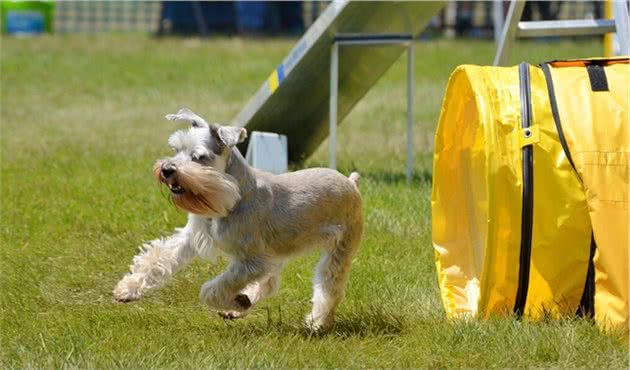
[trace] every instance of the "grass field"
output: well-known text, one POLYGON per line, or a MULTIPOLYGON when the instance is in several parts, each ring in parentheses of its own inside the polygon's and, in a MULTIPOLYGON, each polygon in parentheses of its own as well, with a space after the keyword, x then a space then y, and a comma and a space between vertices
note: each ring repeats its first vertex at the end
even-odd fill
MULTIPOLYGON (((493 43, 466 40, 420 43, 416 50, 415 141, 417 148, 414 183, 409 186, 404 181, 405 135, 405 59, 394 66, 345 120, 339 131, 339 162, 342 172, 361 171, 366 225, 362 247, 355 259, 346 298, 340 307, 337 323, 327 335, 312 336, 303 329, 301 321, 310 308, 310 281, 317 256, 299 258, 283 274, 283 289, 243 321, 225 322, 198 302, 200 284, 223 269, 198 260, 169 283, 137 303, 114 304, 111 293, 142 242, 165 234, 185 222, 186 215, 170 205, 150 174, 155 159, 169 153, 165 140, 175 127, 162 116, 186 105, 211 121, 224 122, 231 120, 296 41, 292 39, 213 39, 205 43, 192 39, 156 40, 140 36, 50 36, 28 39, 2 38, 1 62, 0 169, 1 180, 0 281, 0 368, 225 367, 396 367, 556 367, 627 368, 628 348, 617 337, 603 334, 590 322, 572 318, 534 323, 502 317, 484 321, 454 322, 445 320, 438 293, 432 250, 430 203, 432 139, 447 78, 456 65, 465 63, 490 64, 494 50, 493 43)), ((601 43, 588 41, 577 43, 521 43, 514 51, 512 62, 600 55, 601 43)), ((326 166, 325 142, 305 166, 326 166)))

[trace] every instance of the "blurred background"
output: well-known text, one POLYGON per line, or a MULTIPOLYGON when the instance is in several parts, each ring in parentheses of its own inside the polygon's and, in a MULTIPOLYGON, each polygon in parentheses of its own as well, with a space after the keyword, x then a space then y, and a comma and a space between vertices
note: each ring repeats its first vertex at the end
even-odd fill
MULTIPOLYGON (((131 2, 109 1, 25 1, 3 0, 1 4, 3 32, 10 34, 35 34, 44 32, 61 33, 134 32, 150 33, 156 35, 238 35, 253 36, 276 35, 298 35, 308 28, 328 5, 330 1, 207 1, 135 1, 131 2)), ((459 1, 449 3, 433 20, 430 26, 421 37, 452 37, 461 36, 477 38, 494 38, 496 28, 501 26, 501 20, 496 19, 498 14, 506 14, 508 6, 508 1, 459 1)), ((524 11, 523 20, 588 19, 603 18, 605 1, 529 1, 524 11)))

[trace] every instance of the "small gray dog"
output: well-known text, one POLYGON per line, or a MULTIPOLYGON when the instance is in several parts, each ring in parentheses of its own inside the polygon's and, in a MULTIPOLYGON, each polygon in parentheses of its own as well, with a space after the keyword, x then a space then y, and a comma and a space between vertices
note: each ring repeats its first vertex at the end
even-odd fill
POLYGON ((154 173, 159 182, 168 186, 173 204, 189 213, 187 225, 168 238, 154 240, 140 247, 141 253, 134 257, 129 273, 118 283, 113 292, 116 301, 130 301, 140 299, 148 290, 157 287, 196 256, 212 259, 219 255, 226 256, 230 263, 225 272, 202 285, 200 300, 229 319, 243 317, 262 299, 276 293, 280 284, 280 275, 288 258, 316 248, 324 250, 314 278, 313 307, 306 320, 307 327, 316 330, 326 329, 333 323, 336 307, 342 299, 353 256, 359 246, 363 227, 361 198, 358 188, 359 173, 353 173, 347 178, 336 171, 322 168, 308 169, 280 175, 274 175, 249 167, 235 146, 246 138, 246 129, 210 124, 185 107, 176 114, 165 116, 169 120, 189 122, 192 126, 188 131, 176 131, 167 141, 176 154, 156 163, 154 173))

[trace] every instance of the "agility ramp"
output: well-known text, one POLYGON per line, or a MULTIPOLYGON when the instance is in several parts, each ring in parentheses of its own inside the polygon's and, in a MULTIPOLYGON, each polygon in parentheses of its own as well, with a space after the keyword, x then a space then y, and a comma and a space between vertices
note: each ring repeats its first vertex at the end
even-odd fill
MULTIPOLYGON (((331 46, 339 36, 360 38, 364 35, 381 35, 385 38, 415 37, 424 29, 443 6, 443 2, 365 2, 333 1, 308 30, 278 67, 273 72, 234 120, 233 125, 246 128, 250 131, 267 131, 288 136, 288 159, 293 162, 303 160, 313 153, 329 133, 329 91, 331 46)), ((347 47, 341 50, 338 68, 338 95, 337 122, 341 122, 354 106, 392 65, 407 48, 403 45, 379 45, 368 47, 347 47)), ((241 148, 242 153, 247 146, 246 141, 241 148)))

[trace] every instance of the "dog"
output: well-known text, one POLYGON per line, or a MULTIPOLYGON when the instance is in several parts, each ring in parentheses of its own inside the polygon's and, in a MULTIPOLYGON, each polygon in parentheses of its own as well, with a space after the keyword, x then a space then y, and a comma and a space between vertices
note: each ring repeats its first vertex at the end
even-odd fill
POLYGON ((209 123, 185 107, 176 114, 166 115, 167 120, 188 122, 192 127, 173 133, 168 142, 176 154, 156 162, 153 173, 157 180, 169 188, 169 195, 174 205, 188 213, 188 223, 169 237, 154 240, 144 244, 134 258, 129 273, 122 278, 113 291, 114 298, 121 302, 138 300, 150 290, 159 286, 197 256, 213 260, 218 256, 225 256, 229 262, 225 272, 203 284, 200 291, 200 301, 227 319, 243 318, 263 299, 276 293, 280 286, 280 274, 290 258, 315 249, 323 251, 313 281, 312 309, 306 320, 307 327, 314 330, 325 330, 333 324, 336 308, 343 297, 353 257, 359 247, 363 229, 362 203, 359 188, 359 173, 353 172, 348 178, 333 169, 315 168, 275 175, 249 167, 236 146, 247 138, 246 129, 209 123))

